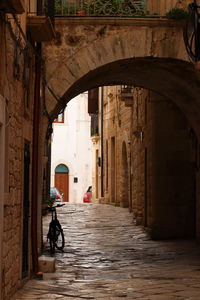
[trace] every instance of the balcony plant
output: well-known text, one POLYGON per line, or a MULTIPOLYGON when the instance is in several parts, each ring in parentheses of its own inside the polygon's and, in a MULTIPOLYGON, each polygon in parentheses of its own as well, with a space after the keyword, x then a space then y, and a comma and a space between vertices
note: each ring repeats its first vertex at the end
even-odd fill
POLYGON ((168 13, 167 11, 166 16, 168 19, 186 19, 188 15, 188 12, 185 10, 181 8, 175 8, 171 9, 168 13))
POLYGON ((82 15, 82 16, 86 15, 86 10, 82 8, 78 8, 76 11, 76 15, 82 15))

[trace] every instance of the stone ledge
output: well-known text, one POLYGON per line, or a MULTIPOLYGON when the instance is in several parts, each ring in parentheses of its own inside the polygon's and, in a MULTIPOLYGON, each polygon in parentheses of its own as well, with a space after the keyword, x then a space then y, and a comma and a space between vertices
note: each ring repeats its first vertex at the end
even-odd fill
POLYGON ((102 204, 109 204, 110 202, 109 203, 109 198, 104 197, 100 197, 102 198, 99 198, 99 203, 102 204))
POLYGON ((178 27, 182 27, 184 23, 184 20, 179 20, 169 19, 162 17, 152 17, 154 18, 147 17, 141 18, 143 17, 134 17, 136 18, 130 17, 88 17, 80 17, 60 16, 56 16, 55 20, 55 24, 57 25, 65 23, 69 24, 82 25, 90 24, 91 25, 106 25, 125 26, 146 26, 151 27, 158 26, 171 27, 175 26, 178 27))
POLYGON ((45 273, 51 273, 55 272, 55 258, 53 257, 48 257, 43 255, 39 257, 38 260, 39 271, 45 273))

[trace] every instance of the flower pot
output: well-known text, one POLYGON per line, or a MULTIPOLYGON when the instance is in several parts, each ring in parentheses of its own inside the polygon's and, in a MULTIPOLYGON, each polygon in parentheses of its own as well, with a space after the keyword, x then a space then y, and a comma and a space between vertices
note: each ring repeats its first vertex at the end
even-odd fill
POLYGON ((75 13, 78 15, 86 15, 86 11, 84 10, 80 10, 75 13))

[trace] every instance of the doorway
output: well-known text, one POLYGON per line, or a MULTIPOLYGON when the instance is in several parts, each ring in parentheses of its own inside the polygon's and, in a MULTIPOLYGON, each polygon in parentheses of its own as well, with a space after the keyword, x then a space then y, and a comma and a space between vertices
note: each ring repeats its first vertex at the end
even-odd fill
POLYGON ((59 190, 62 195, 63 193, 63 201, 65 202, 69 202, 69 170, 67 166, 63 164, 60 164, 56 167, 55 172, 55 187, 59 190))
POLYGON ((29 183, 30 169, 30 146, 29 142, 25 140, 24 145, 24 180, 23 201, 23 232, 22 257, 22 277, 24 278, 28 276, 29 263, 28 259, 29 255, 28 256, 29 250, 29 201, 30 187, 29 183))
POLYGON ((122 176, 121 197, 121 204, 119 204, 123 207, 129 207, 129 188, 129 178, 126 178, 130 176, 130 174, 128 175, 129 172, 127 171, 129 170, 128 165, 128 161, 127 150, 125 142, 123 142, 122 149, 122 176))
POLYGON ((111 203, 115 203, 116 202, 115 191, 115 137, 111 137, 111 203))
POLYGON ((98 162, 99 152, 100 151, 96 150, 96 165, 95 163, 96 168, 95 173, 96 175, 95 180, 96 178, 95 182, 96 188, 95 187, 96 193, 95 193, 96 195, 95 196, 97 200, 99 196, 99 192, 98 194, 99 190, 99 183, 98 168, 99 170, 98 162))

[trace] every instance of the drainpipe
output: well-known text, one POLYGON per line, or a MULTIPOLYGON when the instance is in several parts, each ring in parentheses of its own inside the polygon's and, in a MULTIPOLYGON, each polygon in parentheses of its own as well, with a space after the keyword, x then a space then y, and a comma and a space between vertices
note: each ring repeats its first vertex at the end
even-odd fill
MULTIPOLYGON (((37 225, 38 203, 38 155, 39 133, 40 110, 40 99, 41 77, 41 60, 36 56, 35 69, 35 83, 34 100, 33 123, 33 138, 32 161, 32 196, 31 217, 32 215, 31 222, 31 229, 32 251, 32 265, 33 273, 37 273, 38 269, 38 248, 37 225)), ((40 57, 41 53, 41 43, 37 43, 37 51, 40 57)))
POLYGON ((104 197, 104 184, 103 186, 104 180, 104 157, 103 152, 104 140, 103 129, 104 129, 103 125, 103 121, 104 105, 104 87, 101 87, 101 197, 104 197))

